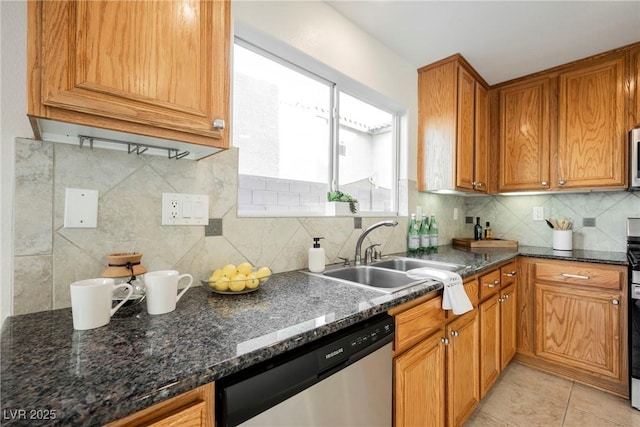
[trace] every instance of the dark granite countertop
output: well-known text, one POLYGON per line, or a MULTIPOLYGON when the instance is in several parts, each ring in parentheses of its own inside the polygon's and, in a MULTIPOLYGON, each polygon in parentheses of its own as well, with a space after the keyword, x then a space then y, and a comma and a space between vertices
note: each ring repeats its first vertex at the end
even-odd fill
MULTIPOLYGON (((240 370, 421 296, 441 289, 441 283, 429 282, 390 295, 297 272, 275 274, 258 292, 240 295, 217 295, 202 287, 196 287, 187 291, 174 312, 157 316, 148 315, 143 305, 125 308, 116 314, 109 325, 94 330, 78 331, 73 330, 71 309, 62 309, 7 318, 2 328, 0 362, 0 401, 2 412, 1 425, 101 425, 240 370), (39 420, 47 411, 55 411, 55 420, 39 420)), ((568 257, 547 248, 521 247, 517 250, 473 252, 442 245, 437 253, 418 256, 422 258, 465 265, 459 272, 464 278, 520 255, 626 265, 626 254, 592 251, 572 251, 568 257)))

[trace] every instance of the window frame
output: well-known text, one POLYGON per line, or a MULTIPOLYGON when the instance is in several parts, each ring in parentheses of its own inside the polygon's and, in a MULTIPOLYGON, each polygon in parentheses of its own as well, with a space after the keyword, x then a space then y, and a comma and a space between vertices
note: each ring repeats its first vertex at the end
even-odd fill
MULTIPOLYGON (((386 112, 392 115, 391 134, 393 149, 391 164, 392 183, 390 200, 391 208, 387 211, 363 211, 359 209, 357 215, 365 217, 369 216, 382 217, 399 215, 401 128, 401 121, 404 111, 393 102, 375 91, 306 55, 279 42, 275 42, 271 40, 267 43, 255 42, 255 37, 244 37, 235 33, 232 45, 233 50, 236 44, 242 47, 303 75, 328 86, 330 90, 329 153, 327 191, 334 191, 339 189, 339 177, 340 113, 339 109, 341 92, 386 112), (280 49, 271 49, 275 44, 280 49), (382 99, 387 102, 377 102, 382 99), (299 59, 300 64, 296 63, 299 59)), ((325 214, 316 214, 300 211, 294 211, 287 213, 240 211, 238 205, 236 209, 238 217, 297 217, 330 216, 325 214)), ((232 79, 235 72, 232 52, 232 79)), ((230 98, 233 105, 233 91, 230 98)), ((231 143, 233 147, 233 138, 231 143)))

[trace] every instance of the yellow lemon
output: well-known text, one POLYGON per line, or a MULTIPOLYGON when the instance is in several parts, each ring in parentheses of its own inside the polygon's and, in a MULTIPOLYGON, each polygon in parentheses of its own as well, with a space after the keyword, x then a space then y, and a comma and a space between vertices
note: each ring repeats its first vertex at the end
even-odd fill
POLYGON ((261 283, 265 282, 267 280, 265 277, 270 275, 271 274, 271 270, 267 267, 260 267, 255 274, 260 280, 261 283))
POLYGON ((256 275, 252 273, 247 276, 246 285, 246 287, 250 289, 253 289, 259 286, 259 281, 256 275))
POLYGON ((252 270, 252 265, 248 262, 243 262, 238 265, 237 268, 238 273, 244 274, 245 276, 250 274, 252 270))
POLYGON ((245 277, 243 274, 237 274, 234 279, 229 282, 229 289, 232 291, 236 292, 244 290, 246 286, 246 282, 245 277))
POLYGON ((210 277, 209 281, 215 282, 215 281, 223 276, 223 273, 221 269, 217 269, 213 271, 210 277))
POLYGON ((233 264, 226 264, 222 269, 223 275, 228 278, 231 279, 237 274, 237 270, 235 265, 233 264))
POLYGON ((214 283, 214 289, 219 290, 217 291, 225 292, 229 290, 230 279, 229 281, 229 279, 225 277, 221 277, 219 280, 214 283))

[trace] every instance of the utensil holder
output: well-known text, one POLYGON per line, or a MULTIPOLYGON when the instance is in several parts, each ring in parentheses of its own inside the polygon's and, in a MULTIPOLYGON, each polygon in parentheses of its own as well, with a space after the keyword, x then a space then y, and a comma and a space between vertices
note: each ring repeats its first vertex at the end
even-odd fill
POLYGON ((573 230, 553 230, 553 250, 572 251, 572 244, 573 230))

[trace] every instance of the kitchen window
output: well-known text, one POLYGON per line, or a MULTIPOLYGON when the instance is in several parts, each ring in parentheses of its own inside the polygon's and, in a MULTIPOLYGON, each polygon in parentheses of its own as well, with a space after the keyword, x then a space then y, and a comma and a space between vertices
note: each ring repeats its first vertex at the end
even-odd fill
POLYGON ((397 210, 398 113, 375 105, 362 96, 360 87, 358 97, 350 93, 349 89, 237 38, 234 45, 233 106, 233 145, 239 148, 238 214, 244 216, 326 216, 327 192, 338 190, 358 200, 358 214, 395 214, 397 210))

